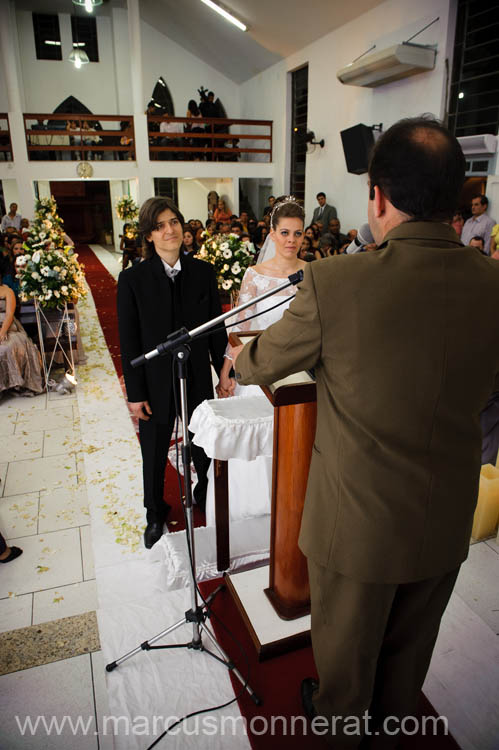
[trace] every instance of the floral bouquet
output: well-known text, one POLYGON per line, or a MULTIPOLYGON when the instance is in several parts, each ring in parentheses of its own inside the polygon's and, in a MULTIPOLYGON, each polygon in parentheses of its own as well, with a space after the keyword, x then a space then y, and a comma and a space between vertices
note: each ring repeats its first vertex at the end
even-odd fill
POLYGON ((135 220, 138 216, 139 211, 139 207, 131 197, 127 196, 123 196, 117 200, 116 205, 116 211, 118 218, 124 221, 130 221, 135 220))
POLYGON ((78 263, 77 256, 72 247, 67 246, 62 248, 52 246, 45 249, 33 248, 24 243, 25 254, 17 258, 18 271, 17 275, 20 280, 20 299, 25 302, 31 299, 36 299, 44 308, 63 308, 65 303, 74 302, 86 295, 83 267, 78 263))
POLYGON ((205 232, 205 240, 196 257, 212 264, 215 270, 219 290, 230 292, 239 290, 246 268, 251 264, 253 256, 236 234, 218 234, 212 237, 205 232))
POLYGON ((124 232, 125 237, 128 239, 136 239, 138 235, 138 221, 135 220, 133 221, 128 222, 128 226, 124 232))
POLYGON ((60 248, 64 248, 64 235, 63 221, 58 214, 56 201, 53 197, 38 199, 35 204, 35 218, 33 222, 27 242, 32 249, 36 248, 41 249, 50 244, 60 248))

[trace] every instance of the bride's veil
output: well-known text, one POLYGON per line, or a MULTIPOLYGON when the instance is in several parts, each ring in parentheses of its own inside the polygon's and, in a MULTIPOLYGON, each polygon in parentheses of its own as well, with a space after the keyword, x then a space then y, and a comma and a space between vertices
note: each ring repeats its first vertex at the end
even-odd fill
POLYGON ((274 257, 276 253, 275 244, 269 233, 266 237, 263 245, 259 253, 257 258, 256 263, 259 264, 265 261, 269 260, 274 257))

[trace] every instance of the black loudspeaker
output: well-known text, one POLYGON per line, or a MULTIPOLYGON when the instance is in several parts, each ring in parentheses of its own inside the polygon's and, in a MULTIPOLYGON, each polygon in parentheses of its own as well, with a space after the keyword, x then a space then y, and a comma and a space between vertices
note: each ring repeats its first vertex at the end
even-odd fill
POLYGON ((374 145, 373 129, 362 124, 359 124, 340 132, 348 172, 356 174, 362 174, 368 172, 368 166, 370 153, 374 145))

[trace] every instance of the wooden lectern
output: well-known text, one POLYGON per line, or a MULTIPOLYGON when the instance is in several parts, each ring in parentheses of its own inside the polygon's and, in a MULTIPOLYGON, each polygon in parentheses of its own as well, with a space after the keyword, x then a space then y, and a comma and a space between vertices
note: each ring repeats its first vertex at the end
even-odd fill
POLYGON ((298 540, 316 426, 316 386, 314 380, 306 373, 299 373, 283 382, 261 388, 274 406, 274 432, 271 505, 271 528, 269 586, 265 592, 279 616, 284 619, 294 619, 310 613, 310 594, 306 559, 298 547, 298 540))
MULTIPOLYGON (((271 528, 269 582, 265 592, 278 616, 286 621, 307 615, 310 610, 309 586, 306 559, 297 546, 316 425, 316 387, 314 379, 307 373, 298 373, 268 387, 261 388, 274 407, 274 433, 271 508, 271 528)), ((215 490, 217 537, 217 552, 220 569, 226 569, 229 563, 227 463, 215 460, 215 490)), ((246 333, 231 334, 231 344, 237 345, 256 335, 256 330, 246 333)))

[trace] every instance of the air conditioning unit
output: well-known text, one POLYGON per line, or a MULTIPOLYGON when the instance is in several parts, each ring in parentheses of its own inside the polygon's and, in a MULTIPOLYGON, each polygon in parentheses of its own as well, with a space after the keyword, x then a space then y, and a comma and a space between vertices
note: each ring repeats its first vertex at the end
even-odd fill
POLYGON ((491 134, 482 134, 480 135, 475 135, 458 137, 459 145, 460 143, 464 155, 468 157, 475 156, 493 156, 497 151, 498 137, 491 134))
POLYGON ((367 87, 377 87, 393 81, 433 69, 435 65, 436 49, 427 46, 408 43, 402 43, 377 52, 365 55, 355 62, 351 63, 337 72, 337 77, 343 84, 367 87))

